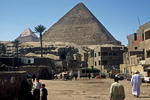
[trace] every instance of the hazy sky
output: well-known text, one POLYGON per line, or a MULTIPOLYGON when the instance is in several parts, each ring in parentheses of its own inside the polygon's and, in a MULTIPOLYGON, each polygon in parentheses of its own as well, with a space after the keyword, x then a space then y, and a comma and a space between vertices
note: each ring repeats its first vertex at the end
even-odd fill
POLYGON ((145 23, 150 21, 150 0, 0 0, 0 41, 11 41, 17 38, 26 28, 32 28, 30 29, 34 31, 34 27, 40 24, 44 25, 48 29, 70 10, 72 8, 77 4, 82 1, 88 8, 96 17, 107 29, 116 39, 122 42, 122 44, 126 45, 128 41, 126 40, 127 35, 134 33, 138 29, 139 25, 138 18, 136 17, 139 17, 141 25, 145 23))

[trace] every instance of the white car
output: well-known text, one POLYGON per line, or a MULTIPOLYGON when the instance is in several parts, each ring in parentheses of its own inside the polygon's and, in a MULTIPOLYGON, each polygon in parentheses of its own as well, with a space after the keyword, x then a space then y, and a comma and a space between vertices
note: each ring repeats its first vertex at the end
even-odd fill
POLYGON ((150 83, 150 77, 144 77, 144 82, 149 83, 150 83))

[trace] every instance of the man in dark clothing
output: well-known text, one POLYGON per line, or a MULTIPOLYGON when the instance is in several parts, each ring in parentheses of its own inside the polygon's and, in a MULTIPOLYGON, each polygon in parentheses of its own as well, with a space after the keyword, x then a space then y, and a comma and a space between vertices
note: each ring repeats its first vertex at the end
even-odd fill
POLYGON ((48 91, 47 90, 45 87, 45 84, 42 84, 41 95, 41 100, 47 100, 48 91))
POLYGON ((91 78, 91 74, 89 72, 88 76, 89 80, 91 78))

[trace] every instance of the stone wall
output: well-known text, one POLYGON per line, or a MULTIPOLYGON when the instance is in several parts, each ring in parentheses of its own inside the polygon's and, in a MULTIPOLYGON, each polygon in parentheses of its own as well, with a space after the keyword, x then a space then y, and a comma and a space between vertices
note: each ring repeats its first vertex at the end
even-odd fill
POLYGON ((52 72, 51 74, 52 70, 49 66, 44 66, 30 65, 26 65, 28 66, 23 66, 19 67, 20 72, 21 71, 25 71, 32 76, 33 75, 37 75, 35 76, 41 79, 51 79, 52 77, 52 72))
POLYGON ((21 82, 26 79, 26 72, 24 71, 16 71, 8 72, 4 71, 6 72, 0 72, 0 100, 5 100, 5 99, 9 100, 13 100, 13 98, 17 98, 19 95, 20 90, 21 86, 21 82))

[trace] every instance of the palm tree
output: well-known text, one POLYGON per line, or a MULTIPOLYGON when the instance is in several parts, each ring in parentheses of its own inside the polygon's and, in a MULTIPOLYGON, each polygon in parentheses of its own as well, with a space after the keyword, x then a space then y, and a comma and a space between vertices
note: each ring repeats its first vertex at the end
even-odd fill
POLYGON ((39 25, 35 27, 35 31, 40 34, 40 40, 41 52, 41 57, 43 57, 43 53, 42 40, 42 32, 45 32, 43 31, 47 28, 42 25, 39 25))

